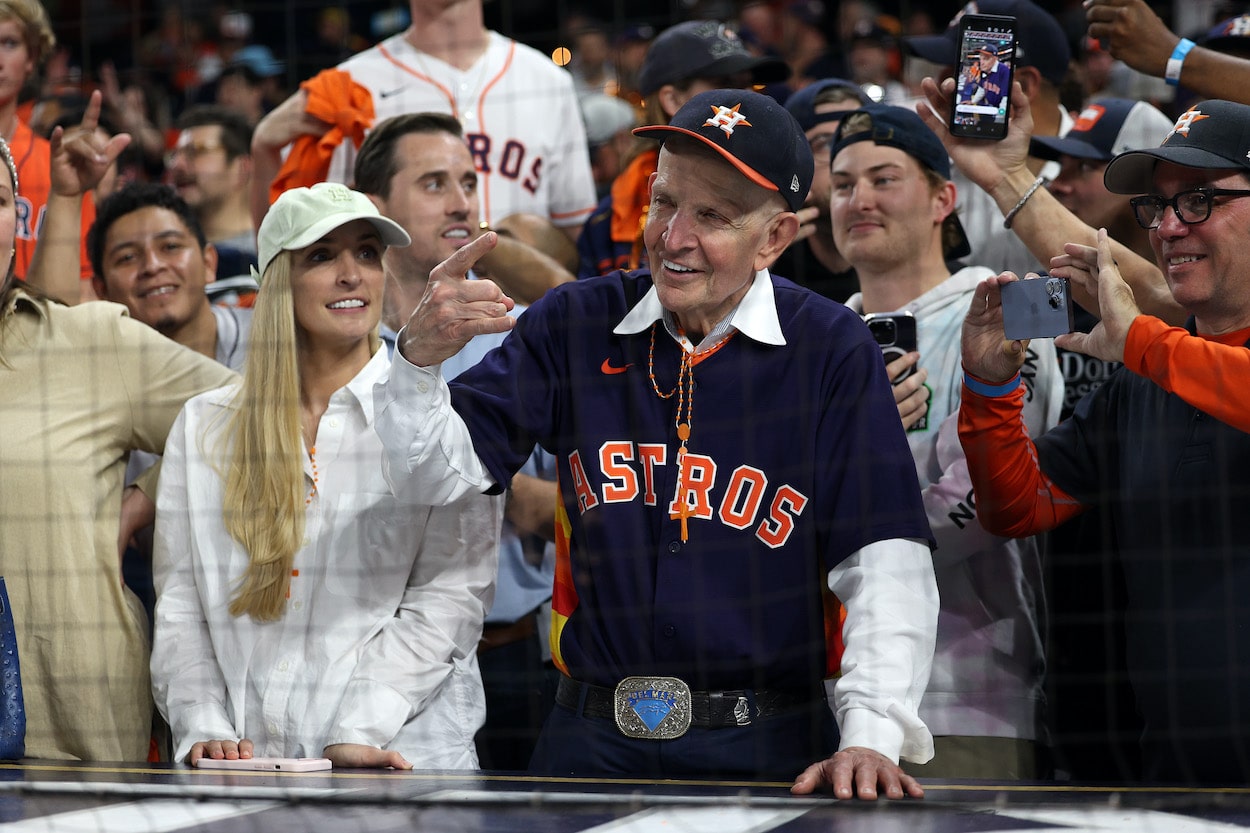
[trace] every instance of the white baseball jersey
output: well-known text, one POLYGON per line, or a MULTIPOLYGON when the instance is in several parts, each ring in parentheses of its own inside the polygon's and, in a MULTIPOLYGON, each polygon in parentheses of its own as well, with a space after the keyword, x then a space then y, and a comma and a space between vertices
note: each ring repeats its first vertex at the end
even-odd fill
MULTIPOLYGON (((517 211, 547 217, 558 227, 580 226, 592 212, 596 199, 585 134, 571 76, 536 50, 491 31, 487 51, 465 72, 414 48, 400 33, 350 58, 339 66, 372 93, 377 122, 404 113, 433 111, 452 114, 462 122, 479 177, 482 218, 491 224, 517 211)), ((356 151, 350 142, 342 143, 331 161, 329 180, 351 184, 356 151)))

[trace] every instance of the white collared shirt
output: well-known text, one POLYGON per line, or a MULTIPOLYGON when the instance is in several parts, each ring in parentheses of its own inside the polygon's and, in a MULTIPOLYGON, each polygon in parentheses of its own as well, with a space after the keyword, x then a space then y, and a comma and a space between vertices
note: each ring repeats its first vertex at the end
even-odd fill
POLYGON ((334 393, 319 423, 315 449, 304 457, 307 498, 303 547, 295 555, 288 602, 280 620, 266 623, 229 615, 228 607, 250 558, 226 530, 222 518, 224 435, 236 388, 225 388, 190 400, 170 432, 158 494, 154 570, 158 598, 151 666, 155 701, 173 729, 176 760, 183 760, 196 741, 251 738, 258 756, 320 756, 327 745, 344 741, 397 750, 418 768, 476 768, 473 735, 484 719, 484 699, 475 651, 493 591, 503 499, 474 494, 440 509, 400 504, 391 495, 382 474, 380 442, 373 429, 373 386, 385 380, 389 357, 381 349, 349 384, 334 393))
POLYGON ((693 345, 676 331, 675 318, 671 312, 663 308, 654 284, 613 330, 615 334, 627 335, 642 332, 657 320, 663 321, 670 334, 688 351, 696 352, 718 341, 732 329, 736 330, 761 343, 780 346, 786 344, 778 319, 770 273, 766 268, 757 272, 746 294, 729 315, 710 330, 699 345, 693 345))

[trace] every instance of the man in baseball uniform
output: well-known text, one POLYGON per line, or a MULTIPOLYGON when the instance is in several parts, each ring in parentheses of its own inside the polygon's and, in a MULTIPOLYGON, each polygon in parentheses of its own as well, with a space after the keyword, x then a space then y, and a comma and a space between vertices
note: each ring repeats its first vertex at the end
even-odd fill
MULTIPOLYGON (((463 126, 478 172, 482 220, 491 226, 516 213, 537 215, 574 240, 597 202, 585 134, 571 77, 538 51, 485 28, 481 0, 463 0, 455 3, 410 0, 411 25, 404 31, 352 57, 338 67, 368 93, 375 124, 391 116, 415 112, 445 112, 457 118, 463 126)), ((306 114, 307 91, 299 90, 257 126, 254 152, 275 159, 278 151, 303 133, 322 134, 331 126, 306 114)), ((355 154, 354 142, 342 141, 331 158, 328 180, 350 183, 355 154)))

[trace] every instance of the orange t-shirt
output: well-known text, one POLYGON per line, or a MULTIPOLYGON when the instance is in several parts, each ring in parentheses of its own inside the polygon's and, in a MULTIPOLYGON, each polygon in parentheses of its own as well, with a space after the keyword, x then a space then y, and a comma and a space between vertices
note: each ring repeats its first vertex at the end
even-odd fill
MULTIPOLYGON (((15 248, 15 274, 25 280, 34 251, 51 187, 50 176, 50 142, 35 135, 27 124, 19 120, 10 148, 18 173, 17 224, 15 248)), ((96 216, 93 197, 89 193, 84 196, 82 211, 80 270, 80 279, 91 279, 92 271, 86 245, 86 234, 96 216)))

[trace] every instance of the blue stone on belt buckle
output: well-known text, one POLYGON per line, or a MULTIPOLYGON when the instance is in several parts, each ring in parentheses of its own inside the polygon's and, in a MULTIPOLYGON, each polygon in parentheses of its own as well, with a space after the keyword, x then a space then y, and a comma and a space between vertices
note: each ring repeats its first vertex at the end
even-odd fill
POLYGON ((628 737, 647 739, 675 739, 685 734, 691 723, 691 697, 689 687, 682 680, 672 677, 652 677, 632 676, 624 679, 616 686, 614 697, 615 721, 620 731, 628 737))

